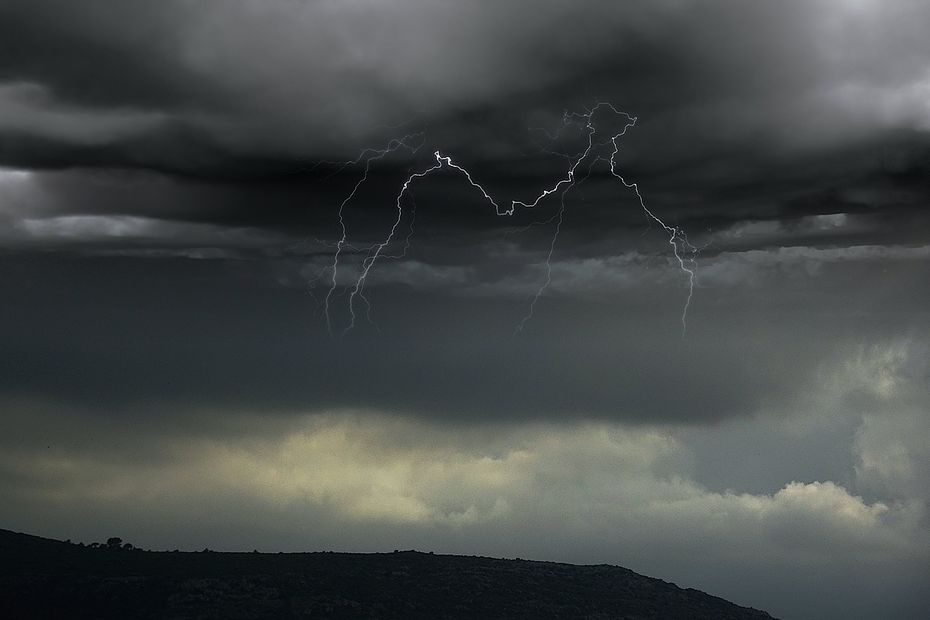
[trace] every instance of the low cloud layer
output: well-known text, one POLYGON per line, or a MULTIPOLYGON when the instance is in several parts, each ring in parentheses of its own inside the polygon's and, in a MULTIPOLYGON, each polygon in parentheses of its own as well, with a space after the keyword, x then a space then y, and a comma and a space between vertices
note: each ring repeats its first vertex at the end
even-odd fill
MULTIPOLYGON (((486 553, 581 562, 616 562, 673 579, 796 618, 842 613, 850 617, 870 617, 882 609, 892 614, 913 613, 917 601, 891 601, 897 589, 915 583, 930 554, 924 503, 908 494, 868 500, 853 491, 874 466, 861 449, 861 436, 869 433, 870 422, 862 422, 855 441, 860 467, 850 488, 831 481, 789 481, 771 494, 735 490, 713 491, 696 479, 695 452, 674 431, 600 424, 453 429, 385 415, 340 413, 297 418, 288 427, 259 431, 251 420, 252 437, 185 436, 166 431, 157 451, 117 432, 121 446, 106 449, 114 429, 94 426, 92 435, 65 449, 60 446, 37 454, 22 446, 7 453, 1 464, 6 493, 17 501, 4 507, 4 519, 23 528, 32 511, 44 511, 39 531, 65 532, 74 539, 97 539, 117 530, 137 544, 163 546, 178 544, 236 549, 289 547, 295 541, 313 548, 387 550, 396 545, 460 553, 486 553), (895 582, 873 581, 864 595, 848 594, 841 606, 817 601, 825 584, 862 579, 862 570, 895 571, 895 582), (781 588, 791 589, 795 595, 785 600, 781 588)), ((887 479, 907 483, 907 475, 897 470, 887 479)))

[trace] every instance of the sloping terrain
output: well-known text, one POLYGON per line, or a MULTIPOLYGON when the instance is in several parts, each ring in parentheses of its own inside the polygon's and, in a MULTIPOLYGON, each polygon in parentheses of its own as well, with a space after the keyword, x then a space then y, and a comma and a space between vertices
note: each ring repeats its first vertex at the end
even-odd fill
POLYGON ((317 553, 183 553, 88 547, 0 530, 0 615, 9 618, 399 618, 609 618, 630 619, 661 618, 770 619, 767 613, 738 606, 696 590, 683 588, 612 565, 583 566, 545 562, 442 555, 409 551, 379 554, 317 553))

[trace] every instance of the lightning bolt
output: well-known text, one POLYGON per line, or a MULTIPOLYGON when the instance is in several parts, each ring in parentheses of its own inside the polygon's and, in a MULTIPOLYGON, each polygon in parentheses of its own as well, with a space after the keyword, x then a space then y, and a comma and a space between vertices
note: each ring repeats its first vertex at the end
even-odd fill
MULTIPOLYGON (((333 325, 330 311, 331 299, 337 287, 339 260, 342 251, 348 242, 348 231, 344 218, 345 209, 368 178, 371 168, 372 162, 380 160, 402 148, 415 154, 422 146, 422 139, 425 134, 421 133, 408 134, 398 139, 391 139, 383 149, 366 149, 354 160, 339 163, 342 169, 364 162, 364 172, 351 191, 341 203, 338 210, 338 218, 341 231, 341 236, 337 243, 331 268, 331 285, 327 292, 324 302, 325 316, 328 330, 331 337, 333 333, 333 325), (421 138, 420 145, 412 144, 411 140, 421 138)), ((358 282, 355 291, 359 289, 358 282)))
POLYGON ((536 304, 551 283, 552 277, 552 269, 551 262, 564 219, 565 207, 565 196, 571 188, 571 186, 567 186, 560 196, 560 207, 555 217, 556 221, 555 231, 551 239, 545 262, 546 270, 546 276, 543 282, 537 290, 530 303, 527 313, 516 326, 514 330, 515 336, 521 333, 526 325, 534 316, 536 304))
MULTIPOLYGON (((636 182, 629 182, 617 171, 616 158, 620 148, 618 141, 626 133, 627 129, 635 124, 637 118, 633 117, 630 124, 626 125, 620 133, 612 137, 610 141, 613 146, 609 159, 609 172, 627 188, 633 190, 644 213, 663 228, 669 235, 668 241, 680 268, 688 276, 688 294, 681 315, 682 333, 683 337, 687 331, 687 312, 690 307, 693 295, 695 282, 694 259, 698 249, 689 243, 687 237, 679 227, 669 226, 652 211, 648 208, 636 182), (686 260, 682 255, 682 250, 686 250, 691 254, 691 258, 686 260)), ((607 104, 612 110, 617 111, 612 105, 607 104)))
MULTIPOLYGON (((363 295, 363 290, 370 272, 372 268, 383 251, 392 241, 403 219, 404 212, 403 207, 403 199, 413 182, 417 179, 422 178, 442 168, 444 162, 438 150, 434 154, 437 160, 435 165, 425 170, 412 174, 404 183, 395 200, 397 216, 387 236, 382 242, 375 244, 363 262, 361 272, 349 296, 348 303, 350 318, 350 323, 343 331, 343 336, 355 327, 356 315, 354 305, 355 298, 363 295)), ((333 274, 333 280, 335 283, 336 262, 334 259, 333 274)), ((356 188, 365 181, 361 180, 356 188)), ((343 201, 342 209, 347 201, 343 201)))
MULTIPOLYGON (((565 175, 528 200, 511 200, 508 206, 503 206, 479 183, 473 178, 469 170, 454 162, 451 156, 445 155, 438 149, 433 152, 434 163, 426 168, 408 175, 394 199, 396 216, 386 236, 379 242, 368 247, 357 277, 348 295, 349 322, 342 331, 343 336, 355 327, 357 318, 356 301, 362 300, 370 314, 370 304, 364 293, 368 277, 380 258, 402 258, 409 247, 413 229, 412 220, 403 251, 398 255, 389 255, 384 252, 394 240, 404 218, 404 200, 414 183, 444 169, 455 171, 493 208, 498 216, 511 216, 519 209, 533 209, 553 194, 559 194, 560 206, 555 218, 556 225, 545 259, 545 278, 530 302, 528 312, 514 328, 518 335, 532 318, 537 304, 552 282, 552 260, 564 220, 567 194, 580 182, 588 178, 598 163, 606 163, 612 176, 634 193, 644 214, 668 233, 668 242, 680 269, 688 278, 688 293, 681 315, 683 337, 687 329, 687 314, 691 304, 695 285, 694 258, 698 250, 689 243, 687 237, 679 227, 668 225, 648 207, 637 183, 628 181, 618 170, 616 159, 620 149, 619 141, 638 119, 620 110, 610 103, 597 101, 594 106, 581 112, 564 112, 561 127, 555 132, 543 131, 551 141, 557 140, 565 128, 573 125, 583 127, 586 132, 586 144, 582 151, 574 154, 554 153, 566 159, 568 163, 565 175), (596 140, 598 132, 594 117, 601 110, 626 119, 621 129, 604 140, 596 140), (605 157, 601 148, 611 146, 611 152, 605 157), (580 168, 584 175, 580 179, 576 176, 580 168), (582 169, 585 160, 589 165, 582 169)), ((332 299, 337 287, 340 253, 348 245, 348 232, 343 213, 368 178, 373 163, 400 149, 416 152, 424 145, 413 141, 424 137, 421 132, 393 140, 381 149, 367 149, 355 160, 343 163, 346 167, 364 162, 363 174, 351 191, 339 205, 338 214, 341 236, 336 246, 331 267, 331 284, 324 301, 327 327, 331 336, 334 332, 330 309, 332 299)))

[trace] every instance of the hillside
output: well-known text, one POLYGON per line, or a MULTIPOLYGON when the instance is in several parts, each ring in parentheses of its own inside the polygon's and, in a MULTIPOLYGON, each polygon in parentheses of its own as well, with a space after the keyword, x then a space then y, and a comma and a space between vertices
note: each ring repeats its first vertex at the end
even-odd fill
POLYGON ((738 606, 696 590, 686 589, 612 565, 583 566, 545 562, 442 555, 409 551, 382 554, 318 553, 280 553, 158 552, 112 548, 93 548, 0 530, 0 604, 4 617, 131 618, 613 618, 630 619, 661 618, 770 619, 767 613, 738 606))

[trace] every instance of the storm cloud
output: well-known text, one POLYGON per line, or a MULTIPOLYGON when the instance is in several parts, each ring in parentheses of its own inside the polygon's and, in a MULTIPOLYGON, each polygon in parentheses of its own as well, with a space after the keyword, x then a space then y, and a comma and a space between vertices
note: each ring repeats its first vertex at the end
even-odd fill
POLYGON ((0 10, 0 526, 90 542, 117 533, 136 544, 158 547, 381 550, 401 548, 621 564, 787 617, 917 617, 927 603, 920 572, 930 559, 928 338, 930 195, 930 6, 917 0, 661 1, 190 1, 5 1, 0 10), (685 232, 695 249, 696 285, 685 317, 688 283, 661 228, 601 160, 560 200, 500 217, 462 177, 447 169, 411 184, 397 235, 368 277, 355 330, 339 335, 348 322, 346 300, 371 245, 384 239, 396 218, 396 194, 410 174, 431 167, 434 148, 451 156, 504 205, 533 196, 565 175, 566 157, 584 146, 584 129, 564 125, 563 111, 588 109, 607 100, 638 119, 620 141, 616 163, 661 220, 685 232), (376 161, 343 214, 349 236, 333 275, 339 206, 363 176, 359 153, 414 133, 418 149, 400 149, 376 161), (337 337, 329 336, 322 304, 334 280, 331 311, 337 337))

